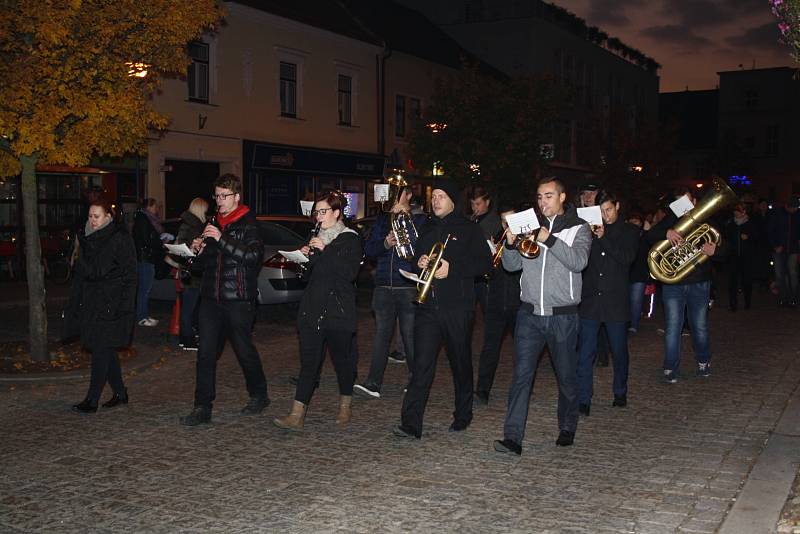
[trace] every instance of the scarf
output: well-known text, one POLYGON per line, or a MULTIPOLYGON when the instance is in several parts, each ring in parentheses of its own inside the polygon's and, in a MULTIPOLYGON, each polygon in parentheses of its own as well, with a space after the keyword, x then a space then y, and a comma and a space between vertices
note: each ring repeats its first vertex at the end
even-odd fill
POLYGON ((217 213, 216 220, 221 230, 224 230, 226 226, 238 220, 244 216, 250 211, 249 207, 241 203, 237 208, 225 215, 217 213))
POLYGON ((323 242, 327 246, 342 233, 349 232, 356 233, 355 231, 345 226, 345 224, 340 220, 335 223, 334 225, 326 229, 320 229, 318 236, 323 242))
POLYGON ((734 219, 733 217, 734 222, 737 226, 741 226, 749 220, 748 214, 744 214, 742 217, 738 217, 734 215, 734 219))
POLYGON ((113 218, 112 218, 107 221, 107 222, 95 229, 92 228, 88 220, 86 223, 85 228, 85 234, 83 234, 87 237, 93 233, 97 232, 97 231, 101 230, 113 222, 113 218))
POLYGON ((141 209, 142 213, 146 216, 156 231, 160 235, 166 232, 165 231, 161 223, 156 216, 146 209, 141 209))

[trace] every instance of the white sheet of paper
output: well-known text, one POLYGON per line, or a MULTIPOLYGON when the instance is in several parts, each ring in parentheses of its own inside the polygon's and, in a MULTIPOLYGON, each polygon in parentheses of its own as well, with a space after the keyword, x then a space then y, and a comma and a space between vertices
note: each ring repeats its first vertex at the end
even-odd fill
POLYGON ((398 269, 401 275, 410 280, 417 283, 422 283, 422 280, 416 274, 406 271, 402 269, 398 269))
POLYGON ((301 213, 305 216, 310 216, 313 208, 314 202, 312 201, 307 201, 301 200, 300 203, 301 209, 301 213))
POLYGON ((497 250, 497 248, 495 244, 490 240, 487 240, 487 243, 492 254, 495 254, 497 250))
POLYGON ((507 215, 506 218, 507 223, 512 232, 518 235, 528 233, 540 227, 539 221, 533 208, 517 213, 507 215))
POLYGON ((577 208, 577 213, 578 217, 582 219, 591 225, 595 226, 602 226, 603 224, 601 209, 599 206, 590 206, 592 207, 577 208))
POLYGON ((195 255, 191 249, 189 249, 187 245, 184 243, 179 245, 165 244, 164 245, 170 254, 181 257, 194 257, 195 255))
POLYGON ((582 225, 576 225, 551 235, 565 242, 567 245, 571 247, 578 232, 582 225))
POLYGON ((679 198, 668 205, 670 208, 677 217, 681 217, 687 212, 691 210, 694 206, 688 196, 684 195, 679 198))
POLYGON ((283 256, 290 261, 297 263, 304 263, 309 261, 307 257, 298 250, 292 251, 287 251, 279 250, 278 252, 283 256))
POLYGON ((390 188, 389 184, 374 184, 374 198, 375 202, 385 202, 389 200, 389 192, 390 188))

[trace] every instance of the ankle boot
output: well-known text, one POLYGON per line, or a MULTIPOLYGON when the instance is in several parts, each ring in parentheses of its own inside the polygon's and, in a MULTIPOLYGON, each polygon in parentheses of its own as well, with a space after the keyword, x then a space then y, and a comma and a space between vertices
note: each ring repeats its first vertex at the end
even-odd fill
POLYGON ((306 413, 307 405, 295 400, 292 406, 292 410, 286 417, 280 418, 276 418, 273 420, 273 424, 281 428, 292 430, 302 430, 304 425, 304 420, 306 413))
POLYGON ((352 416, 352 412, 351 407, 352 396, 341 395, 340 400, 339 413, 336 419, 336 424, 340 425, 344 425, 350 422, 352 416))
POLYGON ((95 413, 97 410, 97 402, 87 398, 78 404, 72 406, 72 410, 79 413, 95 413))

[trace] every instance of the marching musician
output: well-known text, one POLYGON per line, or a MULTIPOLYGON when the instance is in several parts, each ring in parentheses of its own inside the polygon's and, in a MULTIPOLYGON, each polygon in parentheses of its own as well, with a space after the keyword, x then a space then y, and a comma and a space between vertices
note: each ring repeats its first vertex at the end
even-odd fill
POLYGON ((472 421, 473 373, 471 357, 471 342, 475 303, 474 278, 487 274, 491 266, 491 254, 479 227, 454 211, 459 192, 455 183, 445 179, 434 181, 432 196, 433 217, 418 240, 416 251, 417 266, 424 271, 428 266, 429 252, 436 243, 446 243, 427 298, 416 310, 414 333, 414 365, 411 380, 402 405, 401 424, 394 428, 395 436, 421 439, 424 413, 433 381, 440 344, 445 345, 455 387, 455 410, 450 432, 464 431, 472 421))
POLYGON ((628 350, 627 335, 627 321, 630 315, 629 282, 629 271, 638 250, 639 228, 619 218, 620 206, 616 196, 612 193, 601 190, 597 196, 597 204, 600 208, 603 224, 595 227, 588 264, 582 275, 583 284, 580 308, 579 357, 577 373, 579 414, 589 416, 593 389, 593 358, 601 325, 605 325, 613 357, 613 407, 623 407, 627 405, 628 350))
MULTIPOLYGON (((466 191, 466 195, 469 200, 469 219, 479 225, 485 240, 493 240, 502 229, 500 217, 492 205, 491 195, 487 188, 479 184, 473 184, 468 187, 466 191)), ((475 288, 476 298, 483 314, 485 315, 487 311, 488 286, 486 277, 481 276, 476 278, 475 283, 475 288)))
MULTIPOLYGON (((365 245, 365 256, 376 259, 375 284, 372 300, 372 308, 376 323, 376 328, 369 374, 363 384, 354 385, 354 393, 367 398, 380 398, 384 374, 387 364, 391 339, 395 329, 395 324, 399 321, 399 330, 405 352, 405 360, 408 368, 409 376, 413 369, 414 353, 414 318, 415 312, 413 301, 416 294, 416 288, 412 282, 400 274, 400 269, 410 272, 414 271, 412 264, 400 257, 397 251, 397 237, 391 227, 390 214, 411 213, 410 201, 413 195, 410 185, 401 186, 397 200, 388 213, 382 213, 378 218, 365 245)), ((411 216, 413 223, 418 232, 422 230, 426 219, 424 213, 411 216)), ((412 247, 416 247, 418 236, 413 232, 408 232, 408 239, 412 247)))
POLYGON ((325 355, 325 346, 329 350, 337 378, 340 396, 339 412, 335 423, 342 425, 349 423, 352 414, 351 405, 357 358, 351 346, 354 342, 357 323, 355 279, 359 270, 362 257, 362 249, 360 237, 357 232, 345 226, 343 219, 347 200, 340 191, 325 191, 317 198, 312 215, 320 225, 319 234, 310 240, 309 244, 301 248, 301 252, 310 258, 310 275, 300 303, 297 321, 301 366, 295 397, 291 411, 287 416, 274 419, 273 423, 279 427, 291 430, 303 429, 307 407, 312 397, 325 355), (309 255, 311 248, 316 249, 316 253, 309 255))
MULTIPOLYGON (((520 305, 520 279, 521 271, 509 272, 501 264, 495 267, 489 277, 487 285, 487 304, 484 310, 484 335, 483 346, 479 358, 478 375, 475 393, 475 406, 482 406, 488 405, 490 393, 494 380, 499 361, 500 351, 505 334, 508 330, 513 334, 515 326, 517 313, 520 305)), ((500 215, 503 229, 507 229, 506 217, 514 213, 514 209, 500 208, 500 215)), ((501 239, 496 245, 499 254, 505 254, 504 246, 505 242, 501 239)))
POLYGON ((559 387, 558 412, 559 436, 555 445, 568 446, 573 444, 578 418, 576 373, 577 359, 576 347, 579 325, 578 306, 581 299, 581 271, 586 267, 592 240, 589 226, 578 217, 574 207, 565 210, 566 191, 563 182, 554 176, 541 179, 537 189, 537 203, 545 221, 535 236, 542 250, 536 258, 523 258, 514 247, 516 236, 507 230, 507 249, 503 255, 503 266, 510 271, 522 269, 521 288, 521 305, 518 313, 514 338, 515 352, 513 375, 509 393, 503 440, 495 440, 494 447, 497 452, 520 454, 527 420, 530 395, 541 353, 546 343, 549 348, 559 387))
MULTIPOLYGON (((708 312, 711 295, 711 281, 712 277, 711 262, 707 261, 696 266, 690 274, 676 283, 662 283, 662 295, 665 317, 665 353, 663 365, 663 382, 667 384, 675 384, 679 377, 681 345, 681 335, 685 319, 688 319, 694 352, 697 364, 696 376, 707 378, 710 374, 710 338, 708 328, 708 312)), ((677 215, 668 209, 666 216, 645 235, 651 246, 666 238, 674 246, 682 244, 685 238, 672 228, 678 220, 677 215)), ((675 190, 674 199, 686 196, 695 206, 697 201, 689 187, 682 187, 675 190)), ((716 243, 708 242, 702 246, 701 253, 711 257, 717 253, 716 243)))

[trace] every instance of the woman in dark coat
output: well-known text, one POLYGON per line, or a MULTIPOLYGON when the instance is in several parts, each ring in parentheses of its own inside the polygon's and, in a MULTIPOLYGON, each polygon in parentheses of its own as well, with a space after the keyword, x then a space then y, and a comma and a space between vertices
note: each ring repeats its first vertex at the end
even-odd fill
POLYGON ((74 411, 85 413, 96 412, 103 388, 108 380, 114 394, 102 407, 109 408, 128 403, 128 394, 123 382, 120 364, 116 349, 130 344, 133 327, 136 295, 136 254, 132 238, 121 225, 114 221, 110 204, 106 200, 98 199, 91 203, 84 233, 80 236, 80 254, 74 267, 74 277, 71 295, 65 313, 65 334, 70 335, 79 335, 83 344, 92 352, 91 375, 89 389, 85 399, 73 407, 74 411))
MULTIPOLYGON (((179 343, 184 350, 197 350, 198 346, 194 330, 196 311, 200 296, 200 279, 202 275, 202 270, 198 271, 193 268, 193 263, 185 261, 185 258, 172 258, 181 266, 181 270, 187 274, 181 277, 183 289, 181 296, 179 343)), ((206 214, 209 206, 207 201, 198 197, 191 202, 188 210, 181 215, 181 222, 176 239, 175 244, 184 244, 191 246, 193 240, 201 235, 206 225, 206 214)))
POLYGON ((347 201, 340 191, 323 192, 316 202, 312 215, 320 225, 320 233, 300 250, 307 256, 313 250, 310 260, 311 275, 299 306, 298 325, 301 365, 294 403, 290 415, 273 420, 275 425, 285 429, 299 430, 303 428, 306 410, 312 396, 325 354, 325 345, 329 349, 338 380, 340 399, 339 413, 336 419, 336 424, 347 424, 351 417, 351 402, 355 373, 356 359, 351 348, 357 323, 354 282, 363 256, 361 241, 357 232, 346 227, 343 222, 343 211, 347 201))
POLYGON ((739 203, 734 206, 733 218, 726 224, 724 238, 730 252, 728 259, 729 279, 729 307, 730 311, 736 311, 738 306, 738 292, 740 285, 743 293, 745 310, 750 309, 752 293, 754 265, 754 261, 756 257, 757 235, 757 229, 749 217, 744 203, 739 203))

